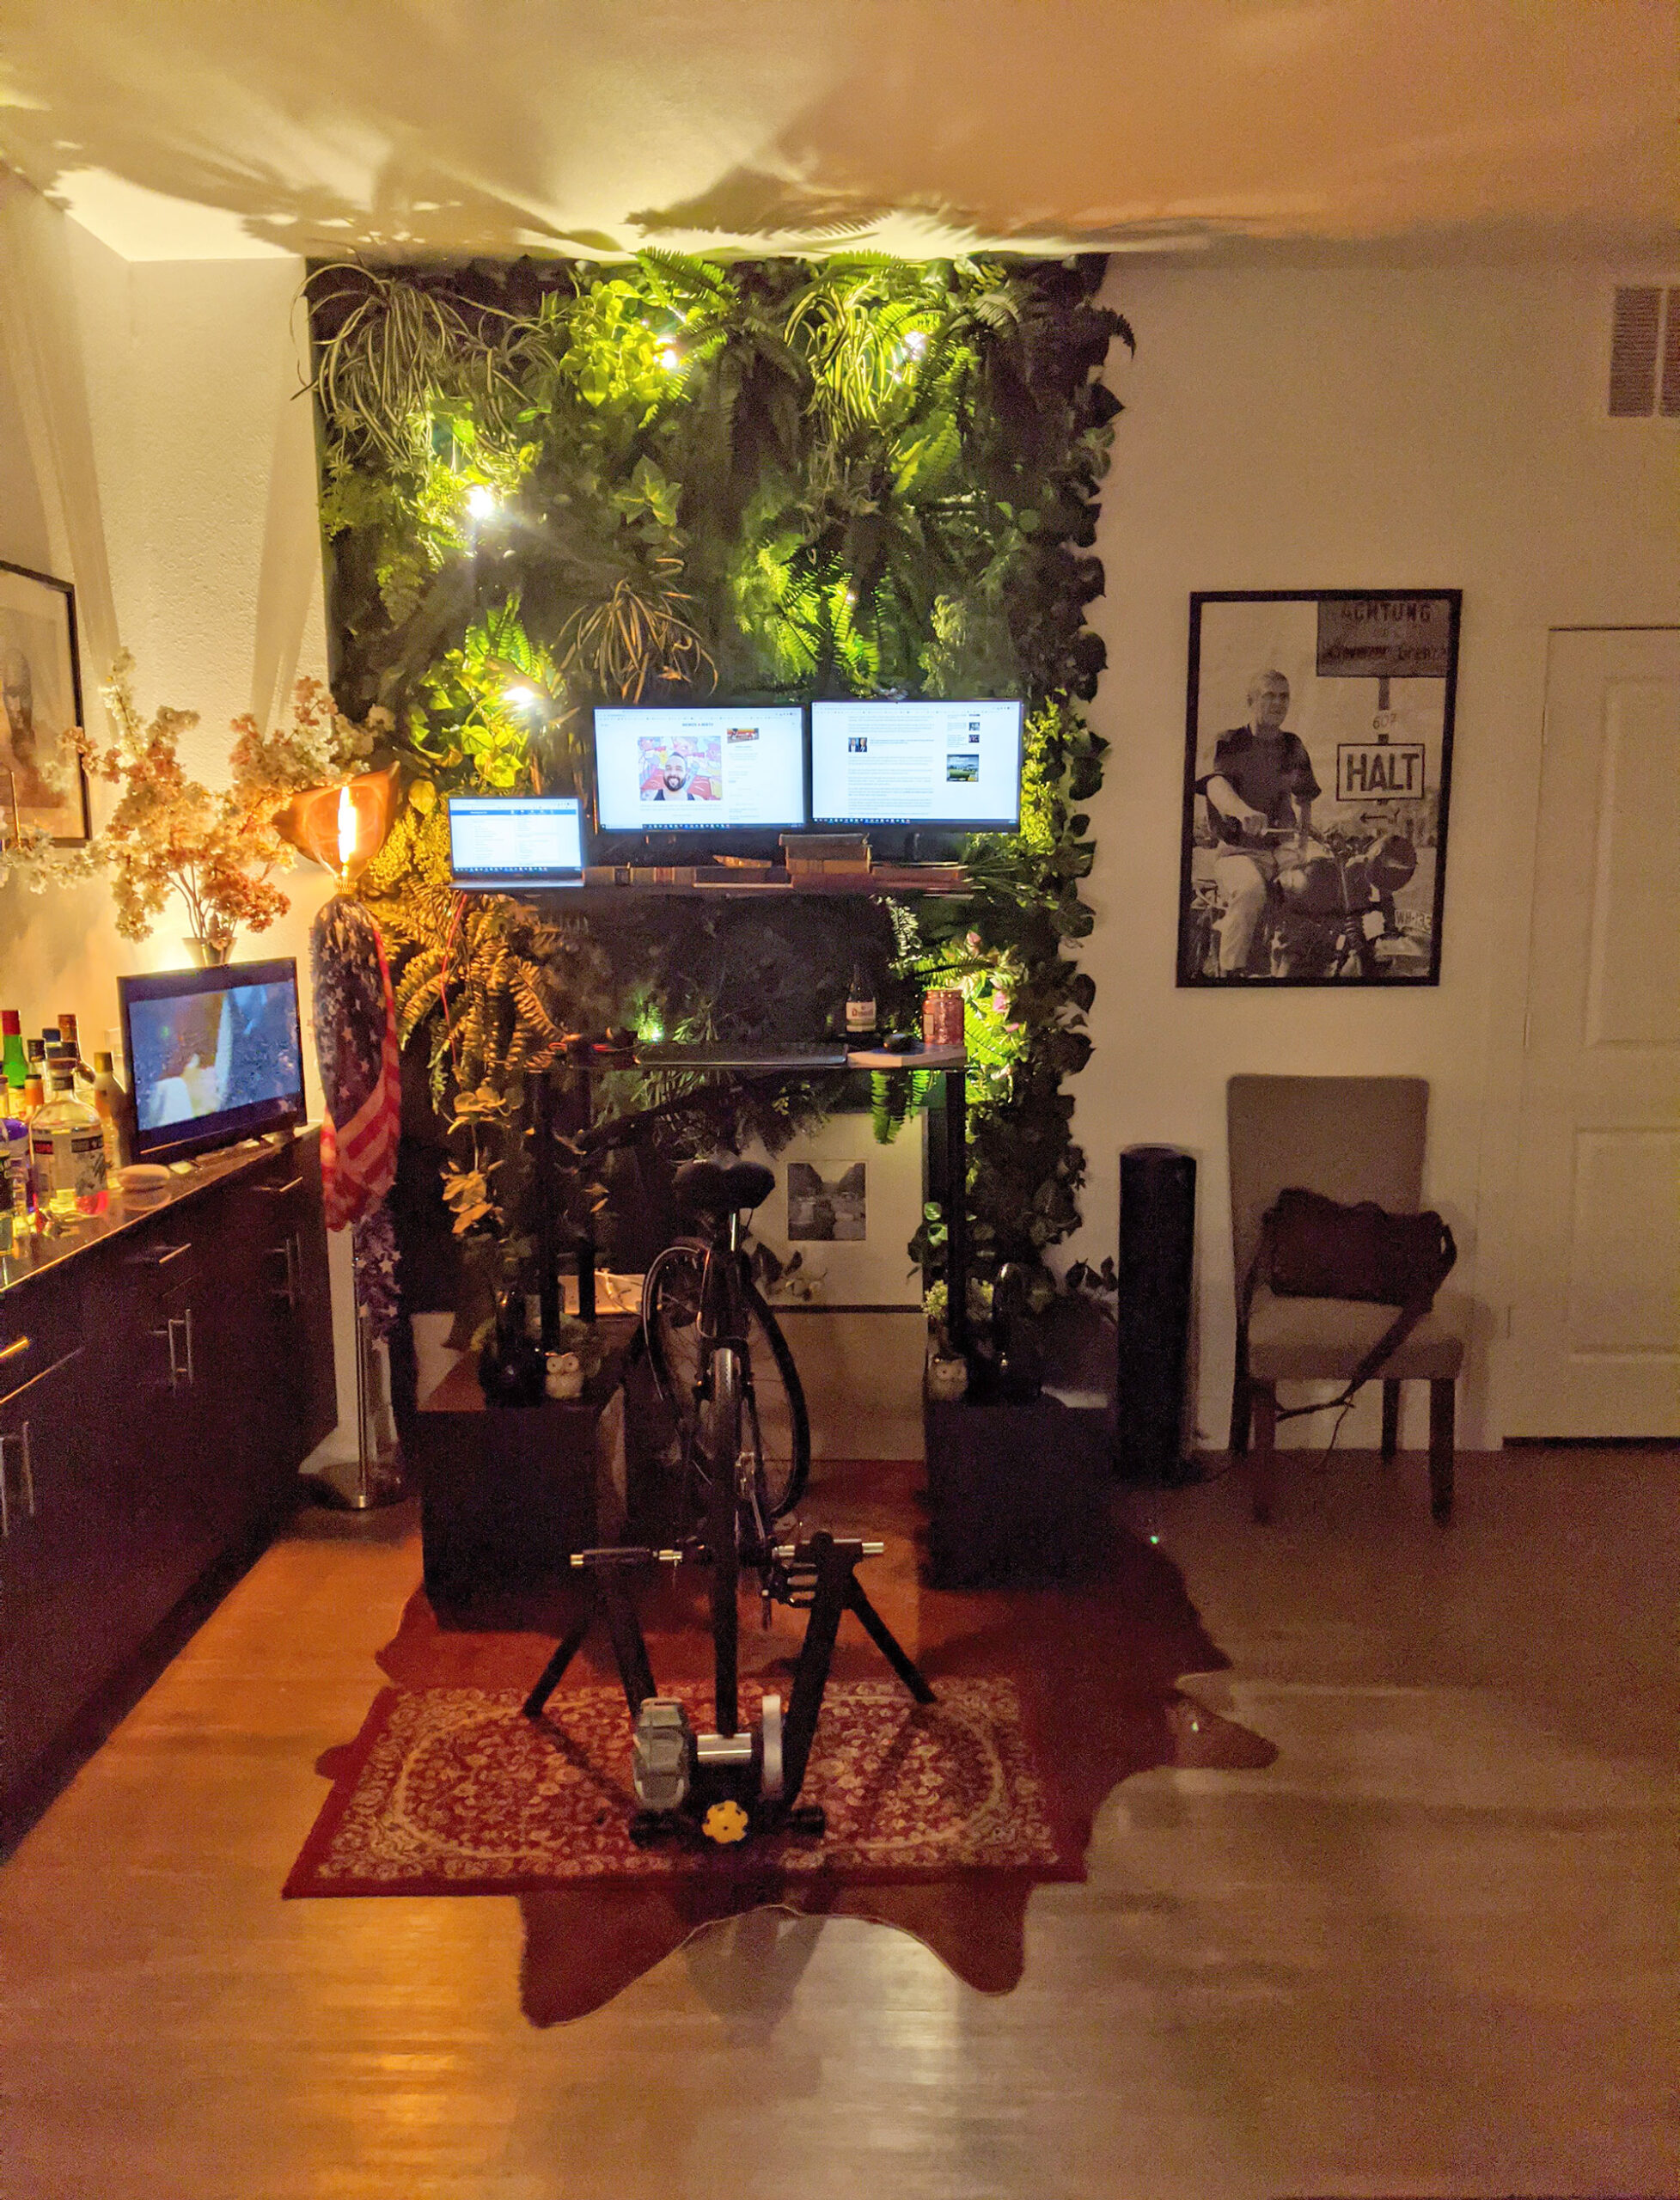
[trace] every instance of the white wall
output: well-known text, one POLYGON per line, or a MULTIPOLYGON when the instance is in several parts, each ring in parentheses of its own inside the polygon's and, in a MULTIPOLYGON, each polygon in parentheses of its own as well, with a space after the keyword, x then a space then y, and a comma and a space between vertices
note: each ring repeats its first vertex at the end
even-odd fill
MULTIPOLYGON (((1462 1277, 1497 1329, 1511 1283, 1502 1263, 1520 1036, 1546 631, 1555 625, 1670 622, 1680 604, 1680 566, 1669 512, 1672 431, 1598 421, 1606 288, 1640 270, 1391 272, 1151 270, 1117 260, 1109 293, 1139 335, 1135 364, 1116 351, 1109 375, 1124 401, 1098 539, 1109 588, 1093 612, 1111 657, 1092 718, 1114 744, 1107 787, 1092 807, 1099 853, 1089 891, 1100 919, 1084 955, 1097 983, 1092 1064, 1078 1082, 1077 1132, 1090 1162, 1081 1249, 1098 1257, 1115 1244, 1119 1149, 1142 1140, 1187 1146, 1200 1160, 1201 1426, 1218 1440, 1228 1402, 1232 1317, 1223 1129, 1224 1081, 1235 1070, 1421 1072, 1433 1085, 1429 1195, 1458 1233, 1462 1277), (1441 987, 1418 993, 1181 993, 1173 987, 1188 595, 1195 588, 1462 586, 1464 616, 1441 987)), ((296 262, 125 264, 68 225, 119 626, 137 658, 140 699, 199 708, 205 726, 189 760, 209 778, 220 774, 228 718, 325 663, 307 415, 296 404, 296 262)), ((174 942, 119 943, 100 887, 38 900, 0 888, 0 993, 38 1023, 70 1006, 95 1031, 114 1019, 113 970, 168 966, 174 942)), ((0 558, 49 567, 50 492, 28 479, 14 396, 0 380, 0 558)), ((1484 1339, 1466 1387, 1463 1441, 1498 1440, 1498 1354, 1484 1339)), ((307 926, 327 887, 321 874, 296 873, 293 915, 260 941, 307 965, 307 926)))
MULTIPOLYGON (((1503 1256, 1520 1049, 1547 630, 1557 625, 1671 623, 1680 611, 1680 564, 1672 519, 1673 430, 1601 421, 1608 288, 1629 270, 1394 272, 1152 270, 1113 262, 1108 295, 1139 337, 1135 363, 1115 346, 1108 376, 1122 400, 1097 542, 1108 591, 1091 613, 1110 654, 1092 721, 1114 743, 1105 788, 1091 807, 1098 853, 1088 892, 1099 916, 1084 957, 1097 983, 1093 1061, 1078 1081, 1075 1130, 1090 1165, 1079 1250, 1096 1258, 1115 1248, 1120 1149, 1156 1140, 1187 1147, 1199 1158, 1200 1426, 1218 1444, 1226 1428, 1234 1325, 1223 1116, 1225 1079, 1234 1072, 1423 1074, 1433 1088, 1427 1192, 1457 1233, 1461 1283, 1483 1304, 1485 1329, 1464 1387, 1461 1443, 1499 1440, 1497 1333, 1512 1286, 1503 1256), (1174 986, 1189 594, 1195 590, 1462 587, 1463 615, 1440 987, 1426 991, 1182 992, 1174 986)), ((1349 1420, 1346 1441, 1372 1442, 1375 1420, 1349 1420)), ((1322 1421, 1296 1440, 1323 1444, 1322 1421)))
MULTIPOLYGON (((292 402, 299 376, 292 315, 303 266, 293 260, 128 264, 67 221, 61 239, 68 253, 118 632, 136 660, 135 688, 143 711, 164 702, 199 712, 202 724, 182 744, 182 762, 209 785, 225 783, 231 718, 289 689, 294 669, 326 673, 312 434, 306 405, 292 402)), ((180 966, 180 924, 171 909, 150 938, 132 944, 117 937, 108 890, 101 882, 34 896, 15 880, 0 888, 0 996, 35 1030, 70 1008, 96 1046, 116 1020, 116 974, 180 966)), ((53 483, 39 480, 21 395, 0 356, 0 558, 70 578, 53 483)), ((285 880, 292 910, 266 933, 241 933, 236 952, 297 956, 309 1021, 309 926, 331 886, 327 874, 304 865, 285 880)), ((347 1236, 333 1239, 341 1421, 353 1431, 353 1331, 349 1322, 347 1236)), ((83 628, 83 685, 89 700, 108 667, 96 661, 83 628)), ((312 1116, 321 1113, 311 1048, 305 1047, 312 1116)), ((95 823, 114 791, 94 788, 95 823)))

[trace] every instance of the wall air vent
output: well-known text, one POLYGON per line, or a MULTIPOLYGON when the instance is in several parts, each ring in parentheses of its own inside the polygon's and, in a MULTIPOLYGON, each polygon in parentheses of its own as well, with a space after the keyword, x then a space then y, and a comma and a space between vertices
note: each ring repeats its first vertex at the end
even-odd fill
POLYGON ((1613 419, 1680 418, 1680 286, 1620 286, 1614 294, 1607 414, 1613 419))

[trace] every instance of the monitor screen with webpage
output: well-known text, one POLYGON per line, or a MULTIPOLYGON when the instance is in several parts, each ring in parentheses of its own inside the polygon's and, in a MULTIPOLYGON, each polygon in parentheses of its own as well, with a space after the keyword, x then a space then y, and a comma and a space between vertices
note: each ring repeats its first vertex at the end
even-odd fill
POLYGON ((594 719, 599 828, 605 833, 661 834, 684 830, 797 829, 806 823, 803 712, 800 706, 708 705, 596 707, 594 719))
POLYGON ((451 796, 448 802, 453 883, 467 889, 503 889, 581 882, 583 866, 581 806, 577 798, 451 796))
POLYGON ((296 962, 291 959, 118 979, 119 996, 136 1119, 135 1159, 178 1158, 304 1121, 305 1103, 296 962))
POLYGON ((909 701, 817 701, 811 705, 811 816, 816 827, 897 825, 968 831, 1017 829, 1019 821, 1023 710, 1019 700, 909 701))

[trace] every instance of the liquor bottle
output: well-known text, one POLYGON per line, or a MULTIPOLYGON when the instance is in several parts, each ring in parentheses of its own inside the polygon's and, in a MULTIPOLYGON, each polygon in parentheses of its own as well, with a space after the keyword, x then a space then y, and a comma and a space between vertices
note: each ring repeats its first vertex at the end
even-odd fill
POLYGON ((7 1086, 14 1092, 21 1092, 27 1076, 27 1059, 21 1031, 21 1012, 14 1010, 0 1011, 0 1059, 3 1063, 3 1073, 7 1086))
POLYGON ((29 1134, 27 1123, 15 1117, 0 1118, 0 1252, 22 1244, 27 1237, 30 1225, 29 1169, 29 1134))
POLYGON ((96 1050, 94 1058, 94 1083, 90 1097, 92 1105, 100 1117, 104 1134, 108 1180, 119 1167, 126 1165, 131 1155, 132 1140, 128 1093, 114 1072, 112 1053, 96 1050))
POLYGON ((27 1074, 45 1079, 45 1041, 32 1037, 25 1042, 26 1048, 27 1074))
POLYGON ((105 1143, 100 1119, 92 1107, 75 1096, 74 1059, 61 1054, 53 1066, 51 1096, 29 1124, 32 1175, 37 1213, 64 1219, 85 1218, 102 1211, 107 1201, 105 1143))
POLYGON ((877 1008, 873 986, 863 964, 859 962, 855 965, 846 1005, 846 1032, 849 1039, 865 1038, 875 1032, 877 1023, 877 1008))
POLYGON ((45 1104, 45 1089, 43 1077, 38 1072, 32 1072, 27 1079, 15 1110, 19 1118, 28 1121, 45 1104))
POLYGON ((61 1012, 58 1018, 58 1038, 61 1048, 68 1051, 75 1061, 75 1072, 78 1080, 90 1085, 95 1074, 81 1056, 79 1043, 77 1016, 73 1012, 61 1012))

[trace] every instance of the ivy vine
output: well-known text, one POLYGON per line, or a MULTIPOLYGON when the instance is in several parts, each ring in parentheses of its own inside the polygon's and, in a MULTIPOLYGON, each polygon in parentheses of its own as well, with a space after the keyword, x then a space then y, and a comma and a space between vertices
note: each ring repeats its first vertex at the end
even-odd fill
MULTIPOLYGON (((800 1036, 832 1021, 860 958, 889 1015, 907 1020, 926 984, 955 983, 965 993, 974 1129, 968 1197, 980 1270, 1014 1259, 1043 1271, 1044 1251, 1077 1227, 1083 1168, 1064 1080, 1088 1060, 1092 981, 1069 951, 1093 923, 1078 890, 1093 858, 1084 805, 1101 784, 1104 745, 1083 717, 1105 659, 1084 613, 1103 583, 1091 546, 1117 403, 1099 376, 1123 320, 1095 302, 1104 261, 907 263, 875 254, 724 265, 653 251, 625 266, 318 266, 309 276, 339 704, 352 718, 388 708, 412 767, 413 802, 363 888, 385 920, 410 1033, 429 1030, 435 1091, 480 1157, 486 1124, 519 1117, 522 1079, 572 1029, 617 1021, 731 1037, 800 1036), (463 953, 440 858, 437 794, 464 788, 588 791, 590 708, 598 701, 716 694, 747 699, 1021 694, 1028 710, 1022 831, 970 840, 967 898, 911 903, 657 904, 549 921, 535 910, 479 916, 463 953), (461 1089, 460 1030, 471 1037, 473 1085, 461 1089)), ((490 1168, 474 1164, 475 1184, 452 1195, 475 1228, 504 1229, 490 1168)), ((907 1076, 876 1086, 877 1127, 889 1134, 915 1098, 907 1076)), ((944 1219, 930 1213, 914 1250, 938 1268, 944 1219)), ((759 1127, 784 1136, 798 1100, 759 1127)))

